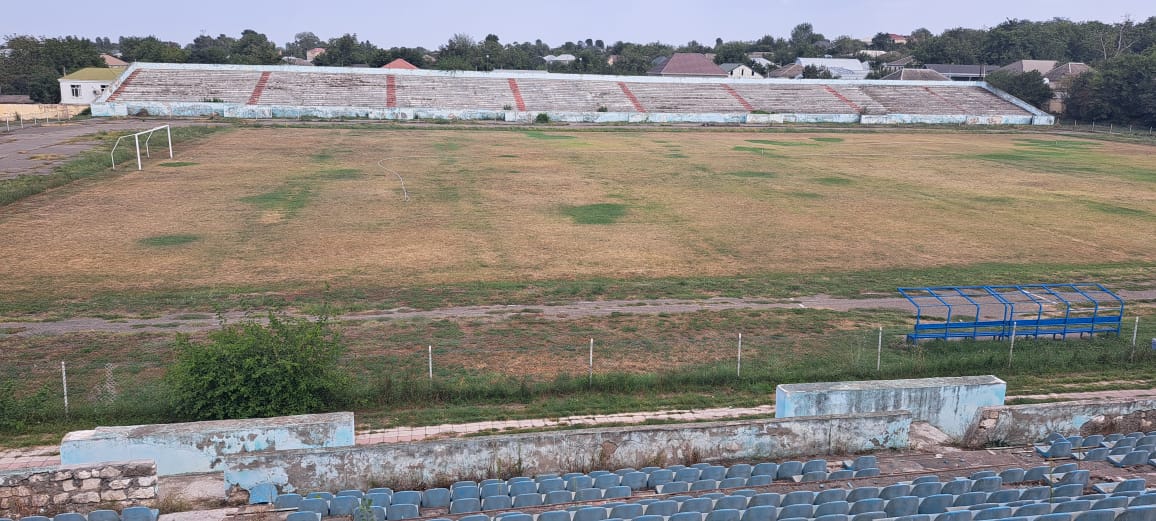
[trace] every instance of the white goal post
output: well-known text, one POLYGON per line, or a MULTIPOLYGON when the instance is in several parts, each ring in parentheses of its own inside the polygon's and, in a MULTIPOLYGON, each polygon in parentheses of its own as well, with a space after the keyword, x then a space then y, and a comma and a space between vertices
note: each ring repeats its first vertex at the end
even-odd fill
POLYGON ((149 142, 154 133, 163 129, 166 135, 169 155, 170 160, 173 158, 173 150, 172 146, 170 125, 166 124, 147 130, 119 137, 115 143, 110 153, 110 157, 112 164, 112 169, 116 170, 115 152, 121 141, 130 137, 134 139, 136 159, 138 170, 142 170, 141 147, 140 136, 147 135, 144 144, 145 157, 151 157, 149 147, 149 142))

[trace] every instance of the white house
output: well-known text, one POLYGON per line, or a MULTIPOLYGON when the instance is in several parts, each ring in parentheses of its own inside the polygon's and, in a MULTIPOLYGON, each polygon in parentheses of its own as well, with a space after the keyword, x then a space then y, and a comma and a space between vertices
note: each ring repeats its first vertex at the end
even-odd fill
POLYGON ((112 83, 119 77, 123 70, 107 68, 83 68, 63 77, 59 78, 61 93, 61 104, 89 105, 105 92, 112 83))
POLYGON ((797 58, 795 63, 805 67, 810 66, 814 66, 820 69, 826 69, 833 76, 840 79, 857 80, 865 79, 871 71, 869 64, 856 59, 828 58, 797 58))
POLYGON ((747 79, 756 78, 762 79, 762 75, 755 72, 749 67, 743 64, 735 63, 724 63, 719 66, 732 78, 743 78, 747 79))
POLYGON ((557 56, 551 55, 547 55, 542 58, 549 64, 559 63, 562 64, 568 64, 573 62, 577 59, 574 55, 570 54, 561 54, 557 56))

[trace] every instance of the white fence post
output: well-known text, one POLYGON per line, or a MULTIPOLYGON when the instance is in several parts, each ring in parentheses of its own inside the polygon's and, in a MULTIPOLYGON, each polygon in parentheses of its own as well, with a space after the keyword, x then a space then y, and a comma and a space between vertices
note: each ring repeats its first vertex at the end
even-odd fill
POLYGON ((736 369, 736 376, 741 378, 741 372, 742 350, 742 333, 738 333, 738 349, 736 369))
POLYGON ((1012 363, 1014 351, 1014 345, 1016 336, 1017 322, 1013 320, 1012 324, 1011 339, 1009 349, 1009 359, 1008 368, 1012 367, 1012 363))
POLYGON ((61 361, 61 366, 63 389, 64 408, 66 418, 69 414, 68 391, 66 368, 66 364, 64 360, 61 361))
POLYGON ((589 348, 589 361, 588 365, 589 369, 588 378, 589 385, 593 386, 592 385, 593 365, 593 357, 594 339, 590 337, 589 348))
POLYGON ((1139 316, 1135 317, 1134 328, 1132 337, 1131 348, 1130 362, 1134 360, 1136 347, 1137 337, 1138 330, 1139 316))
POLYGON ((877 372, 881 372, 881 352, 882 344, 883 328, 881 325, 879 328, 877 347, 877 372))

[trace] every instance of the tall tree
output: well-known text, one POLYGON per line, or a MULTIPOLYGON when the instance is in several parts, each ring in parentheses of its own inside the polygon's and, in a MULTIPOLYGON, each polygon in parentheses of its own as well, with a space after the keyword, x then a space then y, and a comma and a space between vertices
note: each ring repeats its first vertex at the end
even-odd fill
POLYGON ((280 62, 280 56, 275 45, 263 34, 247 28, 242 33, 241 38, 232 43, 229 63, 257 65, 262 64, 275 64, 280 62))
POLYGON ((314 64, 321 66, 348 66, 356 64, 369 64, 376 54, 377 48, 369 41, 362 42, 358 41, 356 34, 345 33, 347 34, 330 40, 324 47, 327 51, 314 59, 314 64))
POLYGON ((807 57, 812 57, 819 56, 824 49, 818 44, 826 40, 823 35, 814 31, 812 24, 808 23, 800 23, 792 30, 789 43, 793 49, 796 56, 807 57))
POLYGON ((192 43, 185 48, 188 56, 187 60, 189 63, 220 64, 230 63, 229 59, 236 40, 224 34, 214 37, 202 34, 194 39, 192 43))
POLYGON ((16 94, 26 94, 41 103, 55 103, 59 101, 59 85, 56 81, 59 77, 85 67, 101 67, 105 66, 94 43, 90 40, 72 37, 39 39, 31 36, 9 36, 6 41, 7 53, 0 56, 0 92, 16 94))
POLYGON ((312 32, 300 32, 295 34, 293 41, 286 43, 284 50, 284 55, 305 59, 308 50, 315 48, 323 47, 324 42, 312 32))
POLYGON ((119 47, 122 54, 121 58, 130 62, 138 62, 185 63, 188 58, 187 53, 176 42, 164 42, 152 35, 145 37, 119 37, 119 47))
POLYGON ((1045 108, 1047 103, 1053 98, 1053 91, 1044 81, 1043 76, 1037 71, 1030 71, 1023 73, 1013 73, 1005 71, 998 71, 986 76, 986 82, 1018 98, 1039 108, 1045 108))

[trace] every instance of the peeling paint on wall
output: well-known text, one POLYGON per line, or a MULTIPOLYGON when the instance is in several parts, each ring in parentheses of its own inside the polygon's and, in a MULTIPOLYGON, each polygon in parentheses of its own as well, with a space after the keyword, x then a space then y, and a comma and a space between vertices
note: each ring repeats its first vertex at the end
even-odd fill
POLYGON ((963 441, 966 446, 976 448, 993 445, 1020 445, 1040 441, 1053 431, 1068 436, 1099 430, 1132 432, 1145 425, 1144 418, 1148 416, 1156 417, 1156 399, 1123 399, 1119 400, 1091 400, 992 407, 986 407, 979 410, 963 441))
POLYGON ((226 484, 247 489, 261 483, 273 483, 283 491, 364 488, 370 483, 387 483, 395 487, 443 484, 461 479, 617 468, 729 459, 774 460, 811 455, 846 454, 907 447, 911 416, 905 410, 882 413, 853 416, 835 416, 563 431, 394 444, 230 455, 224 458, 226 484))
POLYGON ((914 420, 928 422, 956 440, 963 438, 980 408, 1004 404, 1006 383, 993 376, 973 376, 969 377, 796 384, 779 385, 776 389, 776 417, 785 418, 833 414, 855 414, 905 410, 910 411, 914 420))
POLYGON ((219 471, 224 469, 222 458, 227 455, 295 449, 350 446, 354 444, 354 414, 347 413, 290 416, 274 418, 113 427, 99 427, 93 430, 70 432, 61 443, 61 464, 66 465, 90 464, 109 461, 156 460, 158 476, 219 471))

